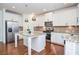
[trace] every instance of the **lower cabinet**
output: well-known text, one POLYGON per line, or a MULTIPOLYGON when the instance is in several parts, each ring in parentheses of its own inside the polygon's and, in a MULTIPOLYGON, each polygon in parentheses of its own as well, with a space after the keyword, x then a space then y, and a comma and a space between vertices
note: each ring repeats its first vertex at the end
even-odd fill
POLYGON ((65 48, 64 52, 65 50, 65 55, 79 55, 79 43, 70 41, 68 40, 67 39, 65 44, 65 48))
MULTIPOLYGON (((38 36, 32 37, 31 42, 31 49, 36 50, 34 51, 40 52, 45 49, 46 43, 45 35, 46 36, 45 34, 41 34, 38 36)), ((29 36, 24 35, 23 38, 24 38, 23 41, 24 46, 28 47, 28 40, 29 36)))
POLYGON ((76 43, 76 54, 79 55, 79 43, 76 43))
POLYGON ((54 43, 62 45, 64 45, 64 38, 62 33, 51 33, 51 42, 54 43))

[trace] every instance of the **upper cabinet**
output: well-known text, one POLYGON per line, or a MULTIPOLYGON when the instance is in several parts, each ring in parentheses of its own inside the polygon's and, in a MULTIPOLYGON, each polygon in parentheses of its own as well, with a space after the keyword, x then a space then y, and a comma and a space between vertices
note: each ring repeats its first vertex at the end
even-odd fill
POLYGON ((79 17, 79 4, 77 4, 77 17, 79 17))
POLYGON ((65 26, 72 25, 76 25, 77 16, 76 15, 76 8, 74 6, 73 8, 69 8, 58 11, 56 11, 53 15, 53 25, 56 26, 65 26))
POLYGON ((43 15, 39 15, 41 16, 37 16, 35 23, 35 26, 44 26, 45 18, 45 16, 43 15))
POLYGON ((5 12, 5 20, 17 21, 19 24, 19 26, 22 26, 23 24, 22 15, 17 14, 15 13, 5 12))
MULTIPOLYGON (((53 26, 66 26, 73 25, 77 25, 77 7, 75 5, 74 7, 66 8, 65 8, 61 10, 56 11, 47 13, 42 15, 38 16, 35 24, 40 26, 44 26, 44 22, 48 21, 52 21, 53 22, 53 26)), ((79 8, 79 7, 78 6, 78 8, 79 8)))
MULTIPOLYGON (((45 17, 44 22, 47 21, 52 21, 53 22, 53 26, 62 26, 75 25, 77 24, 77 7, 76 6, 74 7, 67 8, 53 12, 47 13, 43 16, 45 17)), ((79 8, 79 7, 78 6, 78 8, 79 8)))
POLYGON ((77 6, 77 25, 79 25, 79 3, 77 6))
POLYGON ((45 16, 45 21, 53 21, 53 13, 51 12, 49 13, 47 13, 43 16, 45 16))

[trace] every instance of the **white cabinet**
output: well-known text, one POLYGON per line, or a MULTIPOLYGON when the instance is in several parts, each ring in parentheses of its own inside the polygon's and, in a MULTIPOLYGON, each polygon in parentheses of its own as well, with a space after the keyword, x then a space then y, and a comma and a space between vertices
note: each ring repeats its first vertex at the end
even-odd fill
MULTIPOLYGON (((31 48, 36 51, 39 52, 43 50, 45 48, 46 44, 46 39, 45 38, 46 34, 41 34, 37 35, 33 36, 35 37, 29 36, 32 37, 31 42, 31 48)), ((24 39, 23 38, 24 41, 23 42, 24 46, 28 47, 28 38, 30 37, 25 34, 23 37, 24 39)))
POLYGON ((62 33, 51 33, 51 42, 53 43, 57 43, 63 45, 64 45, 64 38, 62 33))
POLYGON ((51 11, 50 13, 46 13, 45 16, 45 21, 53 21, 53 13, 51 11))
POLYGON ((77 25, 79 25, 79 3, 77 6, 77 25))
POLYGON ((53 23, 53 25, 56 26, 65 26, 65 22, 68 20, 65 20, 65 18, 63 14, 62 13, 60 14, 61 13, 57 13, 53 15, 53 20, 54 18, 53 23), (63 16, 62 17, 62 15, 63 15, 63 16))
POLYGON ((46 43, 45 34, 43 34, 37 37, 33 38, 31 43, 32 45, 32 49, 38 52, 43 51, 41 50, 45 49, 46 43))
POLYGON ((58 11, 56 11, 53 15, 53 25, 56 26, 62 26, 75 25, 76 23, 77 16, 76 15, 76 8, 74 6, 73 8, 65 9, 58 11))
POLYGON ((66 41, 65 46, 65 55, 75 55, 75 43, 70 41, 66 41))
POLYGON ((65 55, 79 55, 79 43, 70 41, 68 40, 66 40, 65 47, 65 55))
POLYGON ((79 25, 79 17, 77 17, 76 24, 79 25))
POLYGON ((43 15, 41 15, 37 17, 35 22, 35 26, 44 26, 45 16, 43 15))
POLYGON ((6 12, 5 15, 5 20, 9 20, 16 21, 20 24, 18 25, 21 26, 23 25, 22 15, 12 13, 6 12))
POLYGON ((79 17, 79 4, 77 4, 77 17, 79 17))
POLYGON ((79 55, 79 43, 76 43, 76 54, 79 55))
POLYGON ((49 13, 45 13, 47 14, 37 16, 35 23, 35 26, 44 26, 44 23, 48 21, 53 21, 53 13, 51 12, 49 13))

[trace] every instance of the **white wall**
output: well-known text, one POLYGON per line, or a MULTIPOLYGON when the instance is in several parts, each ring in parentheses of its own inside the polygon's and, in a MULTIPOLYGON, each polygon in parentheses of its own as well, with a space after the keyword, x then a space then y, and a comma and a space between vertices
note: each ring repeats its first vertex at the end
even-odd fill
POLYGON ((2 11, 0 11, 0 41, 2 41, 2 11))

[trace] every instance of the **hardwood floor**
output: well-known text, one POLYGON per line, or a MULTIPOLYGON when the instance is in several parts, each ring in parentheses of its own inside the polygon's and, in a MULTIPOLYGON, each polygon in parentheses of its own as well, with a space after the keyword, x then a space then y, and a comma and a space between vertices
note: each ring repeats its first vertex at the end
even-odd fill
MULTIPOLYGON (((28 48, 23 45, 23 41, 21 39, 21 42, 20 40, 17 48, 14 47, 14 43, 10 43, 6 45, 5 45, 1 43, 0 44, 0 55, 28 55, 27 52, 28 50, 26 49, 28 48)), ((46 46, 44 50, 40 52, 39 53, 33 50, 32 51, 32 55, 64 55, 64 48, 65 47, 54 44, 52 44, 48 42, 46 42, 46 46)))

